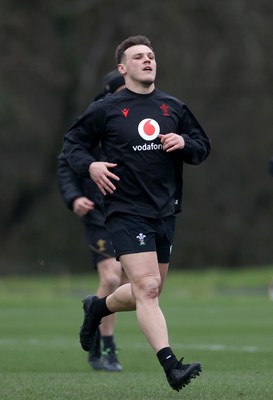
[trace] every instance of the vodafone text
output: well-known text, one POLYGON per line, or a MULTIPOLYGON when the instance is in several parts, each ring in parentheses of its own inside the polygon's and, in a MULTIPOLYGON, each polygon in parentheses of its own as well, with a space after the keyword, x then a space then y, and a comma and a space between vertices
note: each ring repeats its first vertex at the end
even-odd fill
POLYGON ((163 145, 162 144, 150 143, 148 144, 146 143, 142 145, 133 145, 132 147, 134 151, 144 151, 157 150, 161 150, 163 149, 163 145))

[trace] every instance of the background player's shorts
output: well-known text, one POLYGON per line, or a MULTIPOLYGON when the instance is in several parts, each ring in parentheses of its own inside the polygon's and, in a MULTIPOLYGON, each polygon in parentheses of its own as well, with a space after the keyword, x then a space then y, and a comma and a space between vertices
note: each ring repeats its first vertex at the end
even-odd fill
POLYGON ((121 255, 145 252, 156 251, 159 263, 169 263, 175 228, 176 216, 171 216, 158 219, 149 218, 127 214, 114 213, 107 218, 106 223, 107 228, 111 234, 113 246, 115 251, 117 261, 121 255))
POLYGON ((85 223, 85 233, 93 261, 96 269, 98 263, 108 258, 116 257, 112 243, 110 235, 105 226, 100 226, 93 224, 89 223, 85 223))

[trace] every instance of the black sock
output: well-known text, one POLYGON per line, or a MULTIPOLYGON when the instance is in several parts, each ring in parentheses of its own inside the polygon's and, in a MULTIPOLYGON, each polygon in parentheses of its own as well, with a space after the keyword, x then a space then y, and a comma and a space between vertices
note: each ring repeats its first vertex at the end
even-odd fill
POLYGON ((108 308, 106 304, 106 297, 100 298, 99 297, 95 303, 94 301, 94 304, 93 308, 94 312, 99 318, 100 319, 111 314, 114 314, 108 308))
POLYGON ((177 365, 178 361, 171 349, 170 347, 164 347, 166 348, 162 348, 157 354, 158 359, 164 370, 167 375, 168 371, 172 369, 177 365))
POLYGON ((103 336, 101 337, 103 344, 103 350, 111 349, 110 350, 111 352, 115 352, 115 349, 114 336, 112 335, 108 336, 103 336))

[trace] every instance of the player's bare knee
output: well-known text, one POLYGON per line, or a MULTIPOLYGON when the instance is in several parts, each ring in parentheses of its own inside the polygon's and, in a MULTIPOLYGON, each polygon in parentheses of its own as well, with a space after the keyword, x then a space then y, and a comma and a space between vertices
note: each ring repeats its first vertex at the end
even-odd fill
POLYGON ((159 293, 159 283, 157 279, 150 279, 146 281, 145 281, 142 287, 142 289, 146 298, 152 299, 158 297, 159 293))
POLYGON ((156 287, 152 287, 148 289, 146 293, 147 293, 147 297, 150 298, 157 298, 159 294, 159 290, 158 286, 156 287))

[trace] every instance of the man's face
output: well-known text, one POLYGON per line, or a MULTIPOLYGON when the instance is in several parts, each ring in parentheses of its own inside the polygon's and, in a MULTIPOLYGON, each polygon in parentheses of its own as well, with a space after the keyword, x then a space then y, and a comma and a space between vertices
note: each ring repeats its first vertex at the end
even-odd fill
POLYGON ((133 81, 145 84, 150 85, 155 82, 156 72, 156 65, 155 56, 152 50, 148 47, 144 45, 136 45, 129 48, 124 52, 123 61, 122 65, 125 73, 125 77, 133 81))

